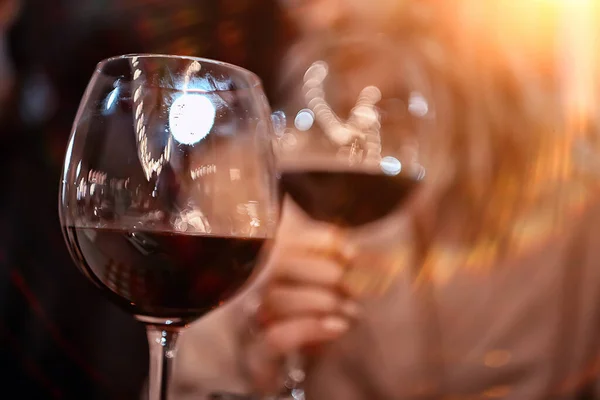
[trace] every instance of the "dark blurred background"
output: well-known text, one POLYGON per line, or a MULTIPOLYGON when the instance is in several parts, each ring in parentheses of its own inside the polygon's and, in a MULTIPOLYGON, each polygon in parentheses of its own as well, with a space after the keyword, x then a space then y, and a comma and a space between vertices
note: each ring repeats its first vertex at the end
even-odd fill
POLYGON ((10 398, 33 399, 138 399, 147 374, 147 344, 144 328, 103 298, 73 265, 63 241, 57 213, 58 181, 67 141, 80 98, 96 64, 101 59, 118 54, 148 52, 199 56, 218 59, 241 65, 257 73, 263 80, 269 97, 274 100, 274 85, 282 53, 293 36, 293 29, 273 0, 0 0, 0 208, 0 387, 10 398))

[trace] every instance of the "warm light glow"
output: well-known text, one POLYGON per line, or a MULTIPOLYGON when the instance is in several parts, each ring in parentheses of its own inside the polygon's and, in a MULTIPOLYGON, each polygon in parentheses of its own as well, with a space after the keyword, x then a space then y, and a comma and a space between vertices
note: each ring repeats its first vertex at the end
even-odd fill
MULTIPOLYGON (((135 88, 133 97, 135 110, 134 130, 135 129, 138 148, 138 154, 140 162, 145 174, 146 179, 149 181, 155 172, 157 176, 161 173, 163 165, 169 161, 171 156, 171 151, 173 139, 169 137, 162 153, 157 159, 153 158, 146 130, 146 121, 147 117, 144 105, 144 94, 142 93, 143 79, 133 84, 135 88)), ((138 68, 136 71, 140 71, 138 68)))
POLYGON ((561 27, 561 47, 559 56, 562 61, 565 101, 568 114, 574 119, 585 119, 594 114, 597 106, 595 99, 598 88, 596 75, 598 64, 597 48, 600 37, 597 26, 599 8, 596 0, 574 0, 568 1, 564 0, 561 5, 562 22, 561 27))

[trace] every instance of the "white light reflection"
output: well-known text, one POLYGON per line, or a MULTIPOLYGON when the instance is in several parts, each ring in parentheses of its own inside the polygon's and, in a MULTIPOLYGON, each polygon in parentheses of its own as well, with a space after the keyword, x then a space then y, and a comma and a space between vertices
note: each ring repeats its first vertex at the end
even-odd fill
POLYGON ((278 137, 282 137, 286 128, 287 122, 287 118, 284 112, 280 110, 279 110, 272 113, 271 118, 272 123, 275 133, 278 137))
POLYGON ((390 156, 387 156, 382 158, 380 165, 382 172, 387 175, 398 175, 402 170, 402 165, 400 161, 394 157, 390 156))
POLYGON ((118 95, 119 93, 119 87, 115 87, 109 94, 106 99, 105 106, 105 111, 110 111, 115 103, 118 95))
POLYGON ((169 114, 169 122, 172 136, 180 143, 190 145, 197 143, 208 135, 214 124, 216 115, 216 109, 214 104, 207 96, 200 94, 193 94, 185 93, 176 99, 171 106, 169 114))
POLYGON ((138 102, 139 98, 141 95, 142 90, 142 86, 140 86, 135 90, 134 95, 133 99, 135 101, 133 102, 138 102))
POLYGON ((133 82, 134 93, 135 120, 134 124, 136 132, 139 159, 144 171, 146 179, 150 180, 154 173, 160 175, 163 165, 170 161, 173 138, 169 136, 163 152, 159 158, 155 160, 152 156, 148 137, 146 133, 146 124, 145 126, 146 115, 144 111, 144 96, 142 92, 143 78, 142 72, 139 68, 135 68, 134 73, 134 79, 137 82, 133 82))
POLYGON ((191 178, 194 180, 198 179, 198 178, 212 174, 215 174, 217 169, 216 165, 212 164, 208 165, 204 165, 195 169, 192 169, 190 172, 191 178))
POLYGON ((294 123, 295 127, 300 131, 306 131, 312 128, 315 119, 313 111, 309 109, 301 109, 297 114, 294 123))
POLYGON ((362 89, 348 119, 344 121, 337 115, 325 98, 325 90, 323 84, 329 72, 329 66, 324 61, 317 61, 311 65, 305 73, 303 90, 308 108, 300 111, 295 120, 296 130, 303 131, 310 129, 315 120, 331 140, 341 147, 338 156, 344 157, 366 153, 363 157, 363 161, 379 163, 381 159, 380 112, 375 105, 383 98, 380 89, 375 86, 368 86, 362 89), (359 142, 364 142, 366 149, 357 152, 359 142))
MULTIPOLYGON (((65 156, 65 160, 63 165, 70 165, 74 143, 75 135, 71 134, 67 148, 65 156)), ((66 200, 66 194, 68 185, 67 184, 67 177, 69 173, 69 168, 63 168, 61 199, 62 199, 63 205, 66 200)), ((79 112, 77 117, 79 119, 79 112)))

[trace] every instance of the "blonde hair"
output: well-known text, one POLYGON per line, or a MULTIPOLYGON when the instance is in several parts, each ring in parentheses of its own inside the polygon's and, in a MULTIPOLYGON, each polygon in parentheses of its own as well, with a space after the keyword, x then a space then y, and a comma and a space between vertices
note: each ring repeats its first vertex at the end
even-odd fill
POLYGON ((552 153, 561 141, 558 129, 562 124, 561 106, 556 73, 553 65, 555 50, 554 27, 550 20, 537 20, 530 15, 529 28, 536 26, 537 30, 521 31, 520 41, 509 38, 515 33, 501 20, 492 17, 508 13, 513 3, 509 2, 448 2, 444 8, 432 3, 430 10, 420 1, 404 1, 403 28, 399 38, 405 44, 408 56, 429 79, 436 113, 436 131, 425 152, 430 159, 430 180, 433 184, 428 213, 437 210, 440 223, 445 223, 445 212, 457 213, 457 206, 466 214, 462 217, 471 223, 464 226, 464 240, 471 241, 486 236, 501 237, 515 217, 539 198, 557 172, 548 164, 556 161, 552 153), (536 38, 526 36, 535 33, 536 38))
POLYGON ((479 243, 495 243, 494 255, 505 252, 508 247, 519 245, 520 236, 514 232, 527 218, 543 209, 552 210, 551 225, 564 218, 555 206, 573 193, 564 186, 580 185, 573 152, 575 142, 581 138, 581 132, 571 129, 564 103, 565 99, 558 62, 561 11, 555 1, 401 0, 394 15, 388 15, 382 25, 397 47, 404 71, 411 71, 407 78, 419 83, 426 82, 423 90, 432 101, 435 114, 435 124, 420 145, 428 175, 423 186, 425 194, 417 211, 418 229, 426 249, 437 240, 438 232, 454 218, 460 218, 463 223, 456 227, 454 240, 473 249, 479 243))

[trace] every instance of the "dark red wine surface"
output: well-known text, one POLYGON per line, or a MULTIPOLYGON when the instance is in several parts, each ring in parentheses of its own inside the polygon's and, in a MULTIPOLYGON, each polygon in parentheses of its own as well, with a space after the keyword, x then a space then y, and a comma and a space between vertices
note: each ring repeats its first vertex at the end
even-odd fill
POLYGON ((403 203, 418 185, 418 181, 402 175, 390 175, 343 171, 309 170, 292 170, 283 172, 280 178, 280 191, 287 194, 311 217, 316 220, 333 224, 343 227, 354 227, 366 224, 385 217, 403 203))
POLYGON ((131 231, 108 229, 67 227, 66 231, 67 241, 80 269, 115 302, 132 314, 149 317, 189 320, 201 316, 232 296, 247 281, 253 270, 264 239, 175 234, 147 231, 131 231))

